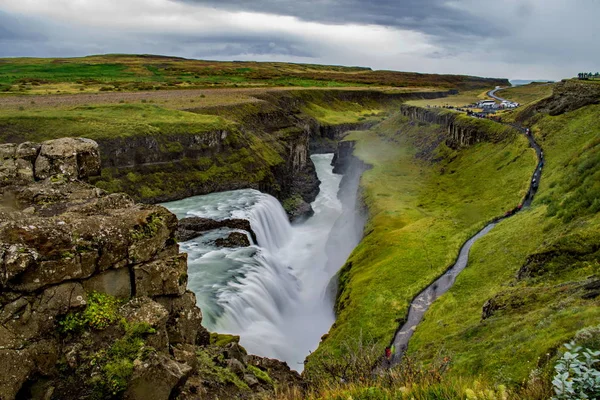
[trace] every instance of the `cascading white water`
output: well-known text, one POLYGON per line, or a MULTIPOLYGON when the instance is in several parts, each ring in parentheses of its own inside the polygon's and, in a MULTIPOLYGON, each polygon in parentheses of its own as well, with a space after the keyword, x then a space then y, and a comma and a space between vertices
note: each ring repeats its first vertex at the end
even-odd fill
MULTIPOLYGON (((333 155, 314 155, 313 159, 321 183, 319 195, 312 205, 315 215, 299 225, 291 226, 283 209, 277 200, 271 196, 254 190, 242 190, 199 196, 165 204, 177 217, 198 216, 216 219, 245 218, 249 220, 259 242, 251 247, 232 249, 217 248, 213 243, 216 238, 225 236, 232 231, 225 229, 210 232, 198 238, 181 244, 182 251, 188 252, 189 289, 195 292, 204 316, 203 324, 211 331, 240 335, 242 344, 251 353, 286 361, 292 369, 302 370, 305 357, 318 346, 321 336, 328 331, 334 321, 333 300, 326 290, 329 282, 357 242, 350 238, 346 245, 339 248, 336 264, 332 269, 331 248, 327 249, 328 240, 335 223, 342 213, 342 206, 337 197, 341 176, 333 174, 330 164, 333 155)), ((340 231, 335 236, 340 238, 340 231)))

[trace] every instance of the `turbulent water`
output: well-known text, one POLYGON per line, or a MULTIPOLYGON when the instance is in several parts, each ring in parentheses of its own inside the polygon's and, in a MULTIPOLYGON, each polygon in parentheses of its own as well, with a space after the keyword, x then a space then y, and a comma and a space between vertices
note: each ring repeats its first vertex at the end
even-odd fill
POLYGON ((286 361, 292 369, 302 370, 305 357, 316 348, 322 335, 327 332, 334 320, 332 295, 326 291, 329 283, 356 243, 357 238, 339 239, 352 234, 347 225, 339 221, 343 208, 337 197, 341 176, 332 173, 331 163, 332 155, 313 155, 313 159, 321 182, 319 195, 313 204, 315 215, 299 225, 291 226, 282 207, 274 197, 255 190, 241 190, 198 196, 164 205, 179 217, 198 216, 216 219, 237 218, 248 218, 259 242, 250 247, 231 249, 216 248, 213 243, 215 239, 226 236, 232 230, 218 230, 181 244, 182 250, 188 253, 189 289, 195 292, 204 316, 203 324, 211 331, 241 335, 241 343, 250 353, 286 361))

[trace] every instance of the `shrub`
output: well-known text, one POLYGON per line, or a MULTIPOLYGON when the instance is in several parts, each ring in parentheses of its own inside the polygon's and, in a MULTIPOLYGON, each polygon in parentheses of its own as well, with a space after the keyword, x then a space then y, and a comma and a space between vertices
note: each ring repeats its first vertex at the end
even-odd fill
POLYGON ((600 397, 600 355, 600 351, 595 351, 577 346, 574 341, 565 345, 567 350, 557 363, 555 367, 556 373, 552 382, 556 396, 551 399, 555 400, 584 399, 595 399, 600 397))

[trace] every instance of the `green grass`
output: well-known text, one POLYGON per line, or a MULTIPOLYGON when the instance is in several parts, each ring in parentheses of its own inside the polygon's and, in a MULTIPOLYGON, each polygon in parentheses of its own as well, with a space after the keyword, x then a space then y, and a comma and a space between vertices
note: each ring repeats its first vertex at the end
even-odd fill
POLYGON ((12 84, 20 82, 25 84, 29 83, 35 86, 49 82, 65 82, 88 79, 103 80, 125 79, 133 77, 133 73, 127 71, 127 66, 122 64, 93 64, 71 63, 55 63, 49 62, 33 63, 16 63, 6 62, 0 64, 0 84, 12 84))
POLYGON ((496 93, 498 96, 514 102, 518 102, 522 105, 526 105, 551 95, 554 85, 546 83, 531 83, 531 84, 513 87, 501 90, 496 93))
POLYGON ((0 59, 0 91, 23 94, 52 92, 75 93, 82 91, 126 91, 171 89, 175 88, 284 86, 307 87, 343 87, 356 86, 476 88, 507 84, 507 80, 479 78, 468 76, 423 74, 388 71, 373 71, 367 68, 285 63, 225 62, 194 60, 160 56, 112 55, 102 55, 79 58, 53 59, 18 58, 0 59), (70 84, 56 87, 56 84, 70 84))
POLYGON ((220 129, 230 128, 233 124, 220 117, 167 109, 156 105, 144 104, 118 104, 116 105, 82 106, 65 110, 55 109, 12 111, 3 112, 0 116, 0 140, 4 142, 30 140, 28 141, 40 141, 63 137, 84 137, 97 140, 121 137, 188 134, 192 135, 220 129))
MULTIPOLYGON (((398 326, 398 320, 405 317, 410 300, 453 263, 463 242, 491 219, 516 206, 525 193, 530 175, 535 165, 535 156, 523 137, 494 124, 489 136, 497 142, 503 134, 505 139, 497 143, 481 143, 459 151, 451 150, 442 143, 446 131, 435 125, 417 124, 395 115, 371 131, 354 133, 347 139, 357 141, 355 155, 374 167, 362 176, 361 185, 365 202, 368 208, 369 218, 365 236, 340 273, 340 292, 336 309, 338 318, 327 338, 310 358, 307 367, 307 374, 320 373, 311 369, 311 361, 322 354, 337 353, 347 339, 362 336, 377 343, 383 354, 383 347, 388 344, 398 326), (433 163, 422 158, 438 161, 433 163)), ((478 123, 466 118, 460 123, 471 124, 478 123)))
POLYGON ((458 375, 483 375, 495 381, 517 385, 527 380, 533 370, 539 369, 543 377, 551 374, 556 351, 582 328, 597 325, 600 320, 600 300, 582 298, 585 291, 581 288, 590 277, 599 278, 598 248, 600 241, 600 216, 589 201, 598 197, 596 168, 600 141, 600 122, 597 117, 600 107, 595 105, 555 117, 544 116, 533 129, 543 148, 547 161, 538 196, 531 209, 499 224, 492 232, 474 245, 469 266, 458 278, 454 287, 433 305, 418 328, 410 345, 411 355, 431 361, 441 353, 453 359, 452 373, 458 375), (482 322, 482 306, 491 298, 504 307, 482 322), (527 278, 517 279, 517 273, 523 265, 532 271, 527 278))
POLYGON ((432 99, 412 100, 405 103, 407 104, 421 107, 432 106, 449 106, 460 107, 475 103, 481 100, 487 99, 486 95, 487 91, 475 90, 460 92, 459 94, 437 99, 432 99))
POLYGON ((380 121, 385 113, 380 109, 364 109, 355 107, 345 110, 336 110, 320 106, 316 104, 311 104, 303 110, 315 118, 321 123, 325 125, 337 125, 349 123, 366 122, 375 122, 380 121))

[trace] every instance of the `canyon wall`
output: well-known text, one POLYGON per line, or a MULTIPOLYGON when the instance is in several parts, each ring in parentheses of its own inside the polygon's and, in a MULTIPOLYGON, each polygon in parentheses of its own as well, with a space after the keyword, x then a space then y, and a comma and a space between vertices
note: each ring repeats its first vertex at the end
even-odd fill
POLYGON ((508 126, 501 125, 490 120, 471 117, 464 114, 444 109, 436 108, 427 108, 405 105, 400 105, 400 113, 404 116, 417 123, 430 124, 436 124, 443 127, 447 130, 446 145, 451 148, 456 149, 470 146, 479 142, 489 141, 496 142, 504 139, 509 135, 517 134, 516 130, 508 126))
MULTIPOLYGON (((445 96, 451 92, 389 93, 371 90, 345 90, 327 91, 307 90, 273 92, 259 96, 259 102, 186 110, 200 114, 220 116, 232 122, 229 128, 188 135, 149 134, 145 136, 110 138, 98 140, 102 156, 102 175, 92 180, 97 186, 112 192, 123 191, 142 201, 149 203, 164 202, 207 193, 244 188, 254 188, 273 195, 283 202, 289 199, 295 199, 296 208, 310 211, 309 203, 317 196, 319 183, 309 156, 313 153, 333 152, 338 141, 350 130, 370 128, 376 121, 361 121, 330 124, 321 122, 313 116, 308 108, 315 103, 335 111, 349 109, 387 109, 406 100, 416 98, 435 98, 445 96)), ((291 216, 297 215, 297 210, 287 210, 291 216)))

